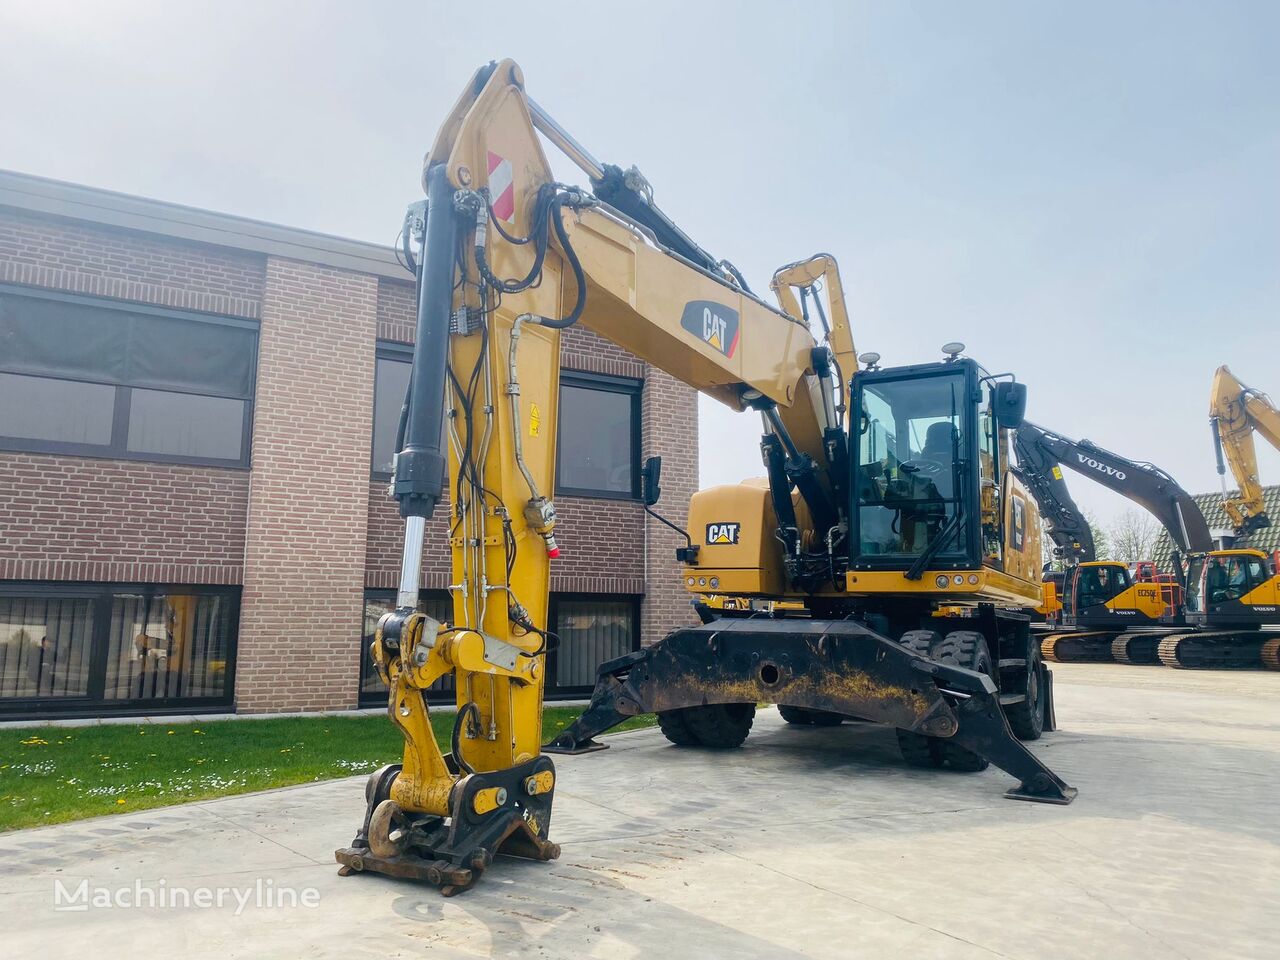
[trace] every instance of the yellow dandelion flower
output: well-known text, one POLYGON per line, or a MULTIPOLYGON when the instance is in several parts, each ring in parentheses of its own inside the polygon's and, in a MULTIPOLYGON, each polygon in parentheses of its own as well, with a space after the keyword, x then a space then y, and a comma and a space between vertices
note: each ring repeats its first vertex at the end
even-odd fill
POLYGON ((126 805, 126 799, 122 797, 121 798, 117 798, 116 803, 118 805, 126 805))

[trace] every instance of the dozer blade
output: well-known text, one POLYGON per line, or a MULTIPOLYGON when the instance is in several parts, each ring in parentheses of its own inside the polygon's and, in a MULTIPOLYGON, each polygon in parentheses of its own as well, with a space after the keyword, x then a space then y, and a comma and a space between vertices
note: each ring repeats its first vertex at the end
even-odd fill
POLYGON ((652 647, 603 664, 589 706, 575 722, 543 750, 548 753, 576 753, 601 747, 592 738, 634 715, 716 704, 771 702, 859 717, 923 735, 950 739, 1015 777, 1020 785, 1007 793, 1008 798, 1060 804, 1070 803, 1077 791, 1058 778, 1017 740, 1005 719, 994 683, 984 674, 917 656, 894 641, 851 621, 722 619, 674 632, 652 647))

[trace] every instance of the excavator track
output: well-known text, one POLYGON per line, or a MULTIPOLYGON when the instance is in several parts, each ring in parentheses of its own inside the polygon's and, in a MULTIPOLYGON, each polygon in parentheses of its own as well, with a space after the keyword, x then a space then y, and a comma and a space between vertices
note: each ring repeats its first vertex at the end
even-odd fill
POLYGON ((1261 663, 1264 668, 1272 670, 1280 670, 1280 636, 1275 636, 1265 641, 1262 646, 1260 653, 1261 663))
POLYGON ((1111 657, 1118 663, 1145 665, 1157 665, 1161 663, 1158 652, 1160 641, 1166 634, 1151 632, 1128 632, 1120 635, 1111 641, 1111 657))
POLYGON ((1263 636, 1257 632, 1221 631, 1204 631, 1166 636, 1160 642, 1158 650, 1159 660, 1166 666, 1177 669, 1227 668, 1239 669, 1255 668, 1264 665, 1263 647, 1273 641, 1263 642, 1263 636))
POLYGON ((1112 640, 1115 636, 1114 631, 1096 631, 1094 632, 1072 632, 1051 634, 1043 638, 1041 642, 1042 655, 1046 661, 1067 663, 1078 662, 1113 662, 1112 640))

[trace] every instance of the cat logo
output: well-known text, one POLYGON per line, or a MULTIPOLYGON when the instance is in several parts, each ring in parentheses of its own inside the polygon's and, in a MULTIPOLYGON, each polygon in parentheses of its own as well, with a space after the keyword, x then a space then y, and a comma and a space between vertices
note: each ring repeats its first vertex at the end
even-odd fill
POLYGON ((711 301, 690 301, 684 308, 681 320, 682 328, 728 358, 734 357, 739 341, 739 313, 728 306, 711 301))
POLYGON ((708 523, 706 527, 706 538, 705 542, 709 545, 716 544, 723 544, 730 545, 739 543, 740 524, 735 522, 720 522, 716 523, 708 523))

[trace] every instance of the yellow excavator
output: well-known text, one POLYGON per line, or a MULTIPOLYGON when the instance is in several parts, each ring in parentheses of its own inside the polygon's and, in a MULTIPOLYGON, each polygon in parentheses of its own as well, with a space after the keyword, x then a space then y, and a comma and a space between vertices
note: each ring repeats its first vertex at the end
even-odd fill
POLYGON ((1267 395, 1243 385, 1224 364, 1215 373, 1211 391, 1210 420, 1213 433, 1218 475, 1223 478, 1223 505, 1237 535, 1242 536, 1271 526, 1271 520, 1266 514, 1254 440, 1255 431, 1280 452, 1280 414, 1267 395), (1232 494, 1226 489, 1225 474, 1228 463, 1238 487, 1238 493, 1232 494))
MULTIPOLYGON (((905 759, 926 766, 978 771, 992 762, 1018 780, 1010 798, 1067 804, 1076 794, 1020 742, 1053 728, 1052 683, 1022 612, 1039 604, 1039 521, 1034 503, 1009 467, 1009 431, 1020 423, 1026 390, 1009 375, 991 376, 952 343, 941 362, 881 369, 874 354, 856 358, 835 260, 823 254, 783 268, 772 279, 778 307, 756 296, 736 268, 700 247, 659 209, 640 171, 600 163, 529 97, 517 64, 508 59, 479 69, 440 129, 423 166, 426 201, 410 208, 403 250, 418 278, 416 346, 391 483, 406 525, 397 608, 380 621, 371 651, 389 689, 388 716, 404 737, 403 760, 375 772, 367 782, 365 815, 352 844, 335 852, 343 873, 373 872, 433 882, 448 896, 471 887, 498 853, 546 861, 560 854, 548 835, 558 774, 548 753, 603 749, 591 738, 630 715, 656 711, 666 737, 682 746, 731 747, 743 742, 759 702, 880 722, 896 728, 905 759), (561 331, 577 323, 723 403, 761 416, 766 478, 696 493, 672 571, 693 595, 728 596, 773 603, 769 614, 704 606, 704 622, 602 666, 589 708, 545 750, 540 731, 546 652, 560 641, 547 627, 549 571, 558 554, 553 488, 561 331), (417 609, 425 519, 448 503, 453 619, 442 624, 417 609), (424 690, 451 672, 459 703, 448 755, 432 736, 424 690), (554 181, 539 133, 590 178, 590 191, 554 181)), ((646 510, 659 500, 660 461, 652 457, 643 470, 646 510)))
POLYGON ((1269 554, 1248 545, 1249 538, 1273 523, 1266 513, 1253 436, 1256 432, 1280 451, 1280 413, 1265 394, 1243 385, 1224 364, 1216 370, 1211 389, 1210 414, 1218 472, 1223 479, 1223 506, 1239 540, 1235 547, 1193 559, 1188 574, 1186 619, 1199 632, 1175 638, 1181 645, 1181 662, 1171 665, 1198 665, 1213 648, 1232 650, 1247 662, 1258 656, 1264 668, 1280 669, 1280 633, 1264 631, 1265 626, 1280 626, 1280 551, 1269 554), (1224 478, 1228 464, 1236 481, 1239 492, 1229 492, 1224 478))

